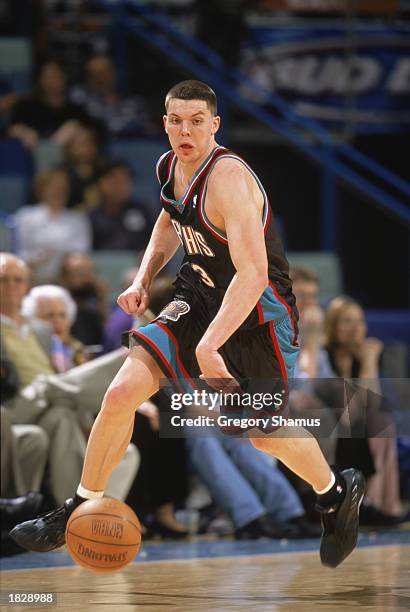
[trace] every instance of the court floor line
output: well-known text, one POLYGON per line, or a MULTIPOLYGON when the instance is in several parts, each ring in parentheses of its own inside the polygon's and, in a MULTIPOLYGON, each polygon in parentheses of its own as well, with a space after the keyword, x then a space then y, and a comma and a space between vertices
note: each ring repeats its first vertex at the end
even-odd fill
MULTIPOLYGON (((224 540, 198 540, 182 542, 165 542, 144 544, 137 558, 133 563, 149 563, 161 561, 167 562, 171 561, 219 558, 228 558, 246 556, 258 556, 278 554, 289 554, 307 552, 318 553, 319 545, 319 539, 293 541, 285 540, 280 541, 270 540, 246 541, 224 540)), ((19 570, 65 567, 72 567, 74 563, 68 553, 64 549, 47 553, 28 553, 0 559, 0 567, 3 572, 19 570)), ((387 532, 377 533, 360 533, 358 547, 363 548, 367 547, 404 546, 410 546, 410 531, 404 530, 392 530, 387 532)))

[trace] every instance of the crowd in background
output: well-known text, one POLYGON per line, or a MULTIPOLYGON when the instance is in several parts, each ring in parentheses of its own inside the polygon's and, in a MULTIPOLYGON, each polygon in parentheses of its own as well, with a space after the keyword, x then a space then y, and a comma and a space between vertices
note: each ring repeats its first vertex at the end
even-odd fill
MULTIPOLYGON (((6 136, 20 140, 29 154, 44 139, 56 146, 61 159, 33 177, 30 201, 15 214, 18 252, 0 254, 1 322, 2 341, 1 372, 3 391, 1 415, 2 472, 0 509, 3 523, 4 554, 18 552, 5 533, 13 524, 64 501, 79 483, 87 437, 106 388, 126 356, 126 349, 121 347, 121 333, 142 322, 127 315, 111 302, 110 289, 94 268, 92 254, 100 250, 133 252, 136 267, 123 270, 125 287, 136 274, 139 257, 147 245, 155 219, 149 208, 134 195, 139 192, 130 167, 120 159, 111 159, 105 152, 110 139, 128 135, 154 135, 158 133, 142 97, 121 95, 117 87, 117 77, 112 59, 103 54, 90 57, 85 66, 83 82, 69 85, 64 67, 53 58, 38 64, 33 92, 26 96, 6 95, 1 101, 6 136)), ((139 513, 148 535, 185 539, 190 533, 234 534, 236 538, 284 538, 317 537, 320 533, 313 507, 312 491, 278 463, 267 459, 244 440, 216 435, 182 439, 160 438, 160 409, 167 409, 167 397, 160 393, 139 408, 130 446, 111 480, 108 493, 127 501, 139 513)), ((378 339, 368 338, 363 309, 349 297, 338 297, 324 308, 319 303, 319 279, 311 269, 292 269, 300 321, 300 353, 296 376, 300 383, 290 395, 290 408, 300 415, 315 412, 329 422, 333 435, 319 440, 326 457, 339 468, 357 467, 367 478, 367 495, 362 512, 363 526, 398 526, 407 516, 402 502, 409 499, 408 448, 402 440, 400 449, 389 409, 383 405, 380 381, 389 352, 378 339), (335 401, 338 377, 359 380, 361 391, 347 411, 335 401)), ((158 314, 172 294, 171 279, 163 275, 154 286, 151 307, 158 314)))

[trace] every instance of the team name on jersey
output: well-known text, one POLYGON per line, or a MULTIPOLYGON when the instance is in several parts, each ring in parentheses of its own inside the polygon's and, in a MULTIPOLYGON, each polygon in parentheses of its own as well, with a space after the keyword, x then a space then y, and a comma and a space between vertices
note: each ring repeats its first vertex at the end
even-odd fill
POLYGON ((214 253, 207 243, 202 233, 194 229, 188 225, 181 225, 176 219, 171 219, 172 223, 181 243, 189 255, 196 255, 200 254, 204 256, 215 257, 214 253))

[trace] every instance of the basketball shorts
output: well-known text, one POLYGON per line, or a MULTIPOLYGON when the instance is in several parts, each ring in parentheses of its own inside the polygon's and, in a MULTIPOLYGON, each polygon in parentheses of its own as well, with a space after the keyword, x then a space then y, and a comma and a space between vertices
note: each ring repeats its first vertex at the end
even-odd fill
MULTIPOLYGON (((189 393, 198 387, 198 379, 201 373, 195 355, 196 347, 216 314, 221 302, 213 297, 214 290, 210 290, 198 281, 194 284, 177 282, 173 300, 166 305, 155 320, 144 326, 129 331, 128 338, 128 346, 141 345, 150 353, 177 392, 189 393)), ((277 321, 271 321, 249 329, 240 328, 219 350, 229 371, 240 384, 242 390, 258 390, 258 380, 266 393, 269 386, 272 393, 279 392, 284 396, 281 413, 286 406, 288 391, 288 379, 292 377, 297 355, 299 350, 294 341, 294 331, 288 313, 277 321)), ((266 412, 265 407, 260 415, 266 412)))

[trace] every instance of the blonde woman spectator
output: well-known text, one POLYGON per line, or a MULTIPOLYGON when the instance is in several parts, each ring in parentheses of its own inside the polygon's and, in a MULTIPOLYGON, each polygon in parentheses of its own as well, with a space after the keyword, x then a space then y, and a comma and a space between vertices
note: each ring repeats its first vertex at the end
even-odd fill
MULTIPOLYGON (((349 298, 337 297, 329 304, 325 317, 325 328, 326 344, 332 367, 338 376, 349 379, 354 378, 361 389, 368 392, 365 398, 356 396, 359 402, 362 398, 366 403, 364 412, 367 417, 365 424, 369 433, 368 441, 376 472, 368 478, 367 487, 368 497, 377 509, 388 515, 401 516, 402 508, 399 492, 399 476, 395 430, 392 421, 382 410, 379 377, 379 363, 384 344, 379 339, 367 337, 367 327, 363 310, 358 303, 349 298)), ((339 464, 345 460, 351 463, 351 457, 343 456, 349 453, 348 443, 354 441, 340 439, 337 460, 339 467, 344 468, 339 464)), ((357 405, 349 403, 349 411, 355 423, 357 405)))
POLYGON ((59 273, 63 256, 68 252, 73 250, 84 253, 89 251, 91 246, 91 232, 88 219, 84 213, 76 211, 67 210, 70 188, 67 173, 61 168, 46 171, 38 176, 36 184, 39 203, 33 206, 26 206, 19 210, 15 215, 19 253, 32 269, 35 283, 53 282, 59 273))

